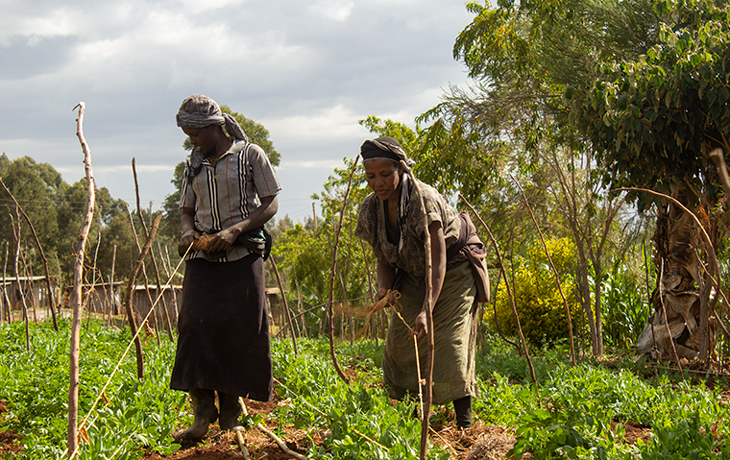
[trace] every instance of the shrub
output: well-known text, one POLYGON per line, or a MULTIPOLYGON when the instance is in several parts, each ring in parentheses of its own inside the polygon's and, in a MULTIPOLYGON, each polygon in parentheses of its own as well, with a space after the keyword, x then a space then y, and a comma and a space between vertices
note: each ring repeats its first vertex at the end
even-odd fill
MULTIPOLYGON (((519 257, 516 261, 517 266, 511 283, 516 305, 525 339, 536 347, 549 344, 568 335, 568 327, 563 300, 560 294, 541 241, 535 241, 529 246, 526 258, 519 257)), ((545 240, 553 262, 560 276, 560 282, 570 308, 572 317, 576 315, 580 308, 576 295, 576 287, 573 274, 575 270, 575 247, 573 242, 567 238, 545 240)), ((493 331, 497 331, 497 323, 502 333, 511 336, 517 336, 517 330, 505 284, 500 282, 496 297, 496 323, 494 313, 488 310, 484 318, 493 331)))

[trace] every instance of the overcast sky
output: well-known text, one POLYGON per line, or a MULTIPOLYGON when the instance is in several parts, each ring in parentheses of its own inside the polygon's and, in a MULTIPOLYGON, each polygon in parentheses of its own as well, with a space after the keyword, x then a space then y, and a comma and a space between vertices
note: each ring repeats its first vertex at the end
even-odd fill
POLYGON ((26 155, 55 167, 69 184, 83 178, 83 156, 75 132, 75 104, 86 102, 84 132, 91 149, 97 187, 108 187, 113 197, 135 204, 131 159, 136 158, 142 205, 157 208, 172 190, 172 168, 187 155, 181 146, 185 136, 175 125, 175 114, 185 96, 201 93, 266 126, 282 161, 277 171, 282 187, 279 218, 287 214, 296 222, 311 214, 311 194, 319 191, 334 167, 342 165, 342 157, 355 157, 363 140, 372 136, 356 122, 371 114, 412 124, 415 117, 437 104, 447 85, 467 82, 464 65, 452 59, 452 47, 457 34, 472 20, 463 0, 109 0, 0 0, 0 150, 12 159, 26 155))

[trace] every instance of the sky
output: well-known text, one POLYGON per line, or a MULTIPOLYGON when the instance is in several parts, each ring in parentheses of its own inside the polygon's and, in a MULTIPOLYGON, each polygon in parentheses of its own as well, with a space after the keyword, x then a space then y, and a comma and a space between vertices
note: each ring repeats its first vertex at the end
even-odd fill
POLYGON ((343 157, 354 158, 364 140, 375 137, 357 123, 369 115, 401 121, 413 127, 415 117, 438 104, 448 85, 468 85, 465 66, 451 56, 455 38, 473 19, 462 0, 114 0, 0 0, 0 151, 12 159, 28 155, 38 162, 51 164, 71 184, 84 177, 83 155, 76 133, 76 103, 85 102, 84 135, 89 145, 97 187, 106 187, 113 196, 134 206, 136 198, 131 163, 135 158, 141 206, 159 209, 166 196, 175 190, 171 182, 174 166, 187 156, 182 146, 185 137, 174 121, 181 101, 191 94, 204 94, 265 126, 282 161, 276 172, 282 185, 278 218, 288 215, 293 221, 302 221, 312 214, 312 194, 319 192, 334 168, 343 166, 343 157))

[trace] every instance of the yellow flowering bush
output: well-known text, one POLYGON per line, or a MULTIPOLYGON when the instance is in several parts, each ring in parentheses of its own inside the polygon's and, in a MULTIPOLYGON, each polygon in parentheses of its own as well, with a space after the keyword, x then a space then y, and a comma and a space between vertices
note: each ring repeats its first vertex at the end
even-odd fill
MULTIPOLYGON (((550 266, 541 241, 537 240, 530 245, 525 258, 520 257, 516 262, 514 277, 510 279, 523 332, 527 341, 533 345, 540 346, 568 336, 568 327, 563 300, 558 289, 553 271, 550 266)), ((580 307, 578 301, 574 275, 576 262, 575 247, 573 241, 567 238, 545 240, 549 253, 560 276, 561 285, 571 311, 571 317, 575 319, 580 307)), ((507 336, 517 337, 517 330, 505 283, 501 280, 496 297, 496 319, 503 334, 507 336)), ((487 309, 484 318, 492 330, 497 331, 493 309, 487 309)))

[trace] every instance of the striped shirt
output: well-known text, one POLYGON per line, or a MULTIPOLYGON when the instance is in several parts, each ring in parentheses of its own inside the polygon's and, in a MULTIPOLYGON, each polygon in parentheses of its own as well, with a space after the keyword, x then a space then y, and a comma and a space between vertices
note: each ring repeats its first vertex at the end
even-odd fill
MULTIPOLYGON (((182 184, 180 208, 195 208, 195 229, 201 233, 215 233, 242 221, 261 204, 259 198, 277 195, 281 188, 267 155, 259 146, 248 142, 238 141, 213 165, 205 158, 199 173, 192 179, 188 179, 189 161, 186 161, 182 184)), ((241 259, 251 252, 241 245, 232 245, 226 252, 225 256, 218 257, 221 253, 211 254, 206 251, 197 251, 189 254, 188 258, 203 258, 213 261, 232 261, 241 259)))

